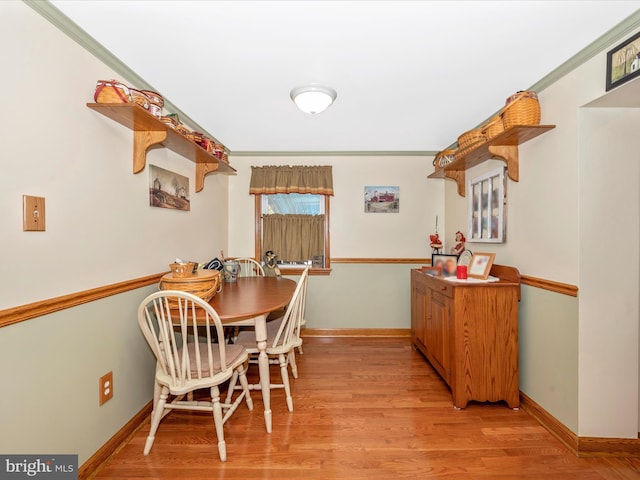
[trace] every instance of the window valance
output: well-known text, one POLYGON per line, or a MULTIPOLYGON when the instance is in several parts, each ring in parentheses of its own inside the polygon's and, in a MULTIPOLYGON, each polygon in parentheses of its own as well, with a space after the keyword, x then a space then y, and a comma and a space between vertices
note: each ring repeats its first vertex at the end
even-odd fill
POLYGON ((252 173, 249 194, 265 194, 294 193, 328 195, 333 195, 332 166, 266 166, 260 167, 252 166, 252 173))

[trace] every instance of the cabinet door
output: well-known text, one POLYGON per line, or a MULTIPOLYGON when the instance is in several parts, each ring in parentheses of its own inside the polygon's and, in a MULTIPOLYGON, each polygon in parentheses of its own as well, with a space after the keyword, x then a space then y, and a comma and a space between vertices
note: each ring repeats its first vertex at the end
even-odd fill
POLYGON ((426 303, 426 288, 423 282, 413 281, 412 283, 411 296, 411 325, 413 342, 419 347, 423 348, 425 343, 425 325, 426 303))
POLYGON ((427 312, 426 325, 426 341, 427 355, 433 365, 447 383, 450 384, 450 370, 451 366, 450 355, 450 321, 451 299, 436 292, 431 292, 431 301, 427 312))

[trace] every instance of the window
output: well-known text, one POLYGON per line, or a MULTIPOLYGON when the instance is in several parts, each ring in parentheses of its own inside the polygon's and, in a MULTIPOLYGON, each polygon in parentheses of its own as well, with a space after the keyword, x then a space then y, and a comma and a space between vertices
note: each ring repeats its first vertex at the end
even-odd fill
POLYGON ((272 250, 278 257, 280 268, 294 274, 301 270, 303 265, 311 263, 312 271, 320 271, 329 272, 329 198, 333 193, 332 166, 252 166, 252 172, 249 193, 255 195, 255 257, 262 259, 267 251, 272 250))
POLYGON ((255 208, 256 212, 255 227, 255 250, 257 258, 263 258, 266 251, 272 250, 278 255, 279 267, 289 273, 293 273, 297 270, 301 269, 303 264, 310 262, 314 271, 328 270, 330 268, 329 241, 329 196, 310 194, 265 194, 255 196, 255 208), (301 229, 306 233, 299 233, 301 229))

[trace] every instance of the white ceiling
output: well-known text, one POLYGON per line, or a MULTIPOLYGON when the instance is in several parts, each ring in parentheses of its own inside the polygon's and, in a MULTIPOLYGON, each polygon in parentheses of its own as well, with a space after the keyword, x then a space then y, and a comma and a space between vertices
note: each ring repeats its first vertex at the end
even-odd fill
POLYGON ((460 133, 474 127, 503 106, 506 98, 518 90, 527 89, 639 8, 640 1, 577 1, 213 1, 84 1, 54 0, 50 2, 233 152, 268 151, 439 151, 454 141, 460 133), (289 97, 291 88, 309 83, 323 83, 338 90, 337 102, 320 115, 310 116, 299 112, 289 97))

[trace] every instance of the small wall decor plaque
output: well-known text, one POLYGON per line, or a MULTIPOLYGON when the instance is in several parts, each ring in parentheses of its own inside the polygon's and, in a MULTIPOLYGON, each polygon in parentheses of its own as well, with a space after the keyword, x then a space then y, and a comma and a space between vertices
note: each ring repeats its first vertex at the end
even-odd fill
POLYGON ((176 209, 186 211, 190 211, 189 186, 189 178, 159 167, 153 165, 149 165, 149 196, 150 206, 163 208, 176 209))

